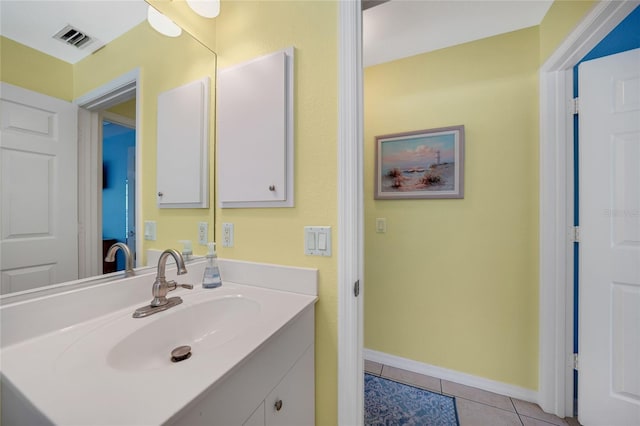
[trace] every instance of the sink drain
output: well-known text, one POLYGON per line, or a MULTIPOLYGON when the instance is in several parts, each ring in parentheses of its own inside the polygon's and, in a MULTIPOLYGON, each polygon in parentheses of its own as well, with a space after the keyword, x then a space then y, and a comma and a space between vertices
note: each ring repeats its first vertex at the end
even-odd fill
POLYGON ((187 345, 183 346, 179 346, 172 350, 171 355, 171 361, 174 362, 179 362, 187 359, 191 357, 192 353, 191 352, 191 347, 187 345))

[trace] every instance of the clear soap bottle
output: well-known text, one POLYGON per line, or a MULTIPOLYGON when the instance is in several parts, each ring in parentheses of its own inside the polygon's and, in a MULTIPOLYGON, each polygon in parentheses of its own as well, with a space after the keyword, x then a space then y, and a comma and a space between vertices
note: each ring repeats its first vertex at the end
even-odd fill
POLYGON ((219 288, 222 284, 215 248, 215 243, 211 241, 208 245, 208 252, 206 256, 207 262, 204 273, 202 285, 203 288, 219 288))

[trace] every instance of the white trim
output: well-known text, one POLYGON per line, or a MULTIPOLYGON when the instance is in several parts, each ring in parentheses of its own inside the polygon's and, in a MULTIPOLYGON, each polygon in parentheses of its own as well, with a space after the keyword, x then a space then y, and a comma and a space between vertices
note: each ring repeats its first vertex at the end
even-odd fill
POLYGON ((136 126, 135 120, 115 113, 107 111, 102 111, 102 120, 111 122, 115 124, 135 130, 136 126))
MULTIPOLYGON (((74 100, 75 104, 79 106, 79 154, 78 191, 79 215, 79 265, 80 278, 102 274, 102 203, 101 190, 95 190, 102 188, 102 126, 100 114, 103 110, 130 99, 140 93, 140 69, 136 68, 74 100)), ((141 103, 138 96, 136 102, 135 134, 136 152, 136 231, 142 230, 142 211, 141 192, 142 178, 141 143, 142 139, 141 116, 141 103)), ((136 237, 136 266, 142 265, 142 239, 136 237)))
POLYGON ((75 104, 90 111, 102 111, 132 98, 138 93, 138 84, 140 73, 140 68, 136 68, 97 88, 81 96, 74 100, 75 104))
POLYGON ((573 371, 571 362, 573 326, 573 250, 569 232, 573 210, 572 194, 573 183, 572 118, 569 112, 569 103, 572 96, 572 68, 640 3, 636 1, 615 2, 603 1, 596 4, 540 69, 540 212, 540 275, 539 292, 540 296, 539 325, 539 382, 538 403, 543 410, 561 417, 572 416, 573 371))
POLYGON ((364 386, 362 349, 363 345, 363 293, 354 298, 353 285, 359 279, 363 288, 363 165, 363 152, 362 47, 361 1, 338 1, 338 190, 338 378, 338 425, 361 426, 364 421, 364 386))
POLYGON ((432 365, 369 349, 364 349, 364 358, 371 361, 420 374, 469 386, 502 395, 530 402, 536 402, 538 398, 538 394, 536 391, 505 383, 432 365))
POLYGON ((80 279, 103 274, 102 261, 102 198, 101 194, 102 182, 102 128, 99 113, 89 111, 81 107, 78 110, 78 181, 78 270, 80 279))

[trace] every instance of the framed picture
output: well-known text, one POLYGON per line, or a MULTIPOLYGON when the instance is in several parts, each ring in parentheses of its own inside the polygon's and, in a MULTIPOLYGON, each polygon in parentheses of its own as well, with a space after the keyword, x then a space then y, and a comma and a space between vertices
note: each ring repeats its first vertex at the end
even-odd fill
POLYGON ((464 125, 455 126, 379 136, 376 137, 376 148, 375 199, 399 199, 464 198, 464 125))

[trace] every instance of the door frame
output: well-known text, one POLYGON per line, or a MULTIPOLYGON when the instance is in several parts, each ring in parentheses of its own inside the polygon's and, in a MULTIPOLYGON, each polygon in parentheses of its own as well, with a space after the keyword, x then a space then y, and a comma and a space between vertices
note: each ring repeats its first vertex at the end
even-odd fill
MULTIPOLYGON (((140 88, 140 69, 136 68, 93 90, 73 101, 79 107, 78 128, 78 215, 79 277, 84 278, 102 274, 102 195, 102 111, 132 98, 141 93, 140 88)), ((136 150, 136 229, 141 229, 141 181, 140 177, 141 149, 140 143, 142 139, 140 100, 136 98, 135 138, 136 150)), ((136 239, 136 252, 141 253, 142 241, 136 239)), ((142 256, 137 256, 135 267, 139 265, 142 256)))
POLYGON ((338 284, 337 292, 338 302, 338 367, 337 376, 338 398, 338 425, 358 426, 364 424, 363 323, 364 272, 363 255, 364 250, 363 229, 364 224, 363 183, 363 107, 362 24, 361 0, 338 2, 338 205, 338 284), (360 295, 354 295, 354 284, 359 283, 360 295))
POLYGON ((572 243, 574 174, 573 155, 573 114, 572 109, 573 87, 573 67, 631 12, 638 6, 639 1, 610 2, 600 0, 541 67, 539 76, 540 92, 540 140, 539 144, 540 172, 539 217, 540 222, 539 275, 539 382, 538 403, 544 411, 563 417, 573 416, 573 264, 574 260, 572 243))

